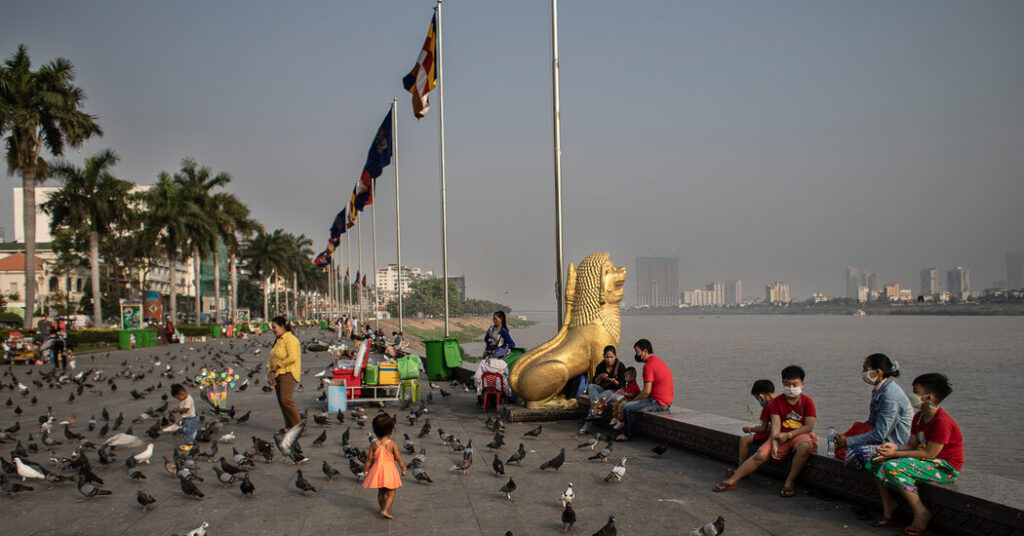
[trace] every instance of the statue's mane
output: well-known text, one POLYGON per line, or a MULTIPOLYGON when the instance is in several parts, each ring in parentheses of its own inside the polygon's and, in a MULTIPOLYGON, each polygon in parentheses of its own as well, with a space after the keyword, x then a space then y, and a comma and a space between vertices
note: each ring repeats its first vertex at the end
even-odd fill
POLYGON ((571 308, 572 314, 569 325, 570 328, 593 324, 599 324, 618 340, 620 332, 619 309, 617 304, 605 303, 604 268, 609 261, 610 256, 608 252, 601 252, 591 254, 581 261, 576 271, 575 283, 571 308))

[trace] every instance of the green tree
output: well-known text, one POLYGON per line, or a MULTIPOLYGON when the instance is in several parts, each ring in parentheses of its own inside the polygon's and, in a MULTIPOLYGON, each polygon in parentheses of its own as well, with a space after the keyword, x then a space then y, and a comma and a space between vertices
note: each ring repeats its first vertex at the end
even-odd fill
POLYGON ((24 329, 31 329, 35 297, 35 261, 36 220, 35 185, 49 177, 49 167, 41 153, 44 148, 54 156, 62 156, 65 145, 76 148, 93 135, 103 135, 95 116, 82 112, 81 107, 85 99, 84 91, 74 84, 76 74, 73 65, 67 59, 57 58, 33 71, 27 48, 20 44, 16 51, 0 69, 0 134, 6 134, 6 157, 9 174, 20 173, 23 189, 23 212, 25 235, 25 290, 26 312, 23 322, 24 329))
POLYGON ((183 198, 190 204, 200 209, 197 217, 189 218, 185 223, 185 232, 183 236, 193 257, 195 285, 195 316, 197 325, 201 320, 200 273, 200 261, 209 257, 211 251, 216 250, 216 243, 219 233, 214 216, 216 209, 213 198, 213 190, 226 185, 231 181, 230 175, 224 172, 214 175, 208 166, 200 166, 193 158, 184 158, 180 172, 174 175, 174 179, 180 186, 183 198))
MULTIPOLYGON (((237 269, 237 258, 241 251, 241 244, 240 239, 245 239, 262 230, 262 225, 250 217, 250 210, 233 194, 223 192, 213 195, 211 213, 220 238, 224 243, 229 255, 229 266, 231 285, 231 293, 229 301, 229 307, 233 316, 237 305, 238 288, 237 269)), ((215 247, 213 252, 215 273, 219 274, 219 249, 215 247)), ((220 280, 218 275, 215 279, 215 298, 219 303, 220 291, 220 280)), ((220 310, 218 306, 216 314, 216 322, 221 323, 220 310)))
MULTIPOLYGON (((55 233, 62 228, 87 235, 93 306, 93 326, 102 327, 102 314, 100 304, 100 236, 109 232, 113 227, 127 222, 129 211, 127 200, 133 183, 117 179, 109 170, 118 160, 118 156, 112 150, 108 149, 85 159, 84 167, 78 167, 66 161, 57 162, 51 169, 53 175, 65 181, 64 187, 50 195, 49 200, 40 207, 51 216, 51 230, 55 233)), ((108 258, 108 263, 117 260, 108 258)))
POLYGON ((254 278, 260 281, 259 285, 263 290, 263 319, 268 318, 268 289, 266 285, 267 278, 274 274, 279 266, 287 262, 288 246, 285 232, 281 229, 276 229, 271 233, 267 233, 261 230, 246 244, 241 256, 245 263, 247 272, 254 278))
POLYGON ((146 212, 144 216, 144 231, 140 238, 158 244, 166 255, 167 264, 171 274, 169 278, 170 286, 170 317, 177 322, 177 277, 175 268, 179 251, 187 244, 190 220, 205 221, 202 209, 185 196, 179 183, 172 176, 165 172, 161 172, 155 185, 145 193, 146 212))

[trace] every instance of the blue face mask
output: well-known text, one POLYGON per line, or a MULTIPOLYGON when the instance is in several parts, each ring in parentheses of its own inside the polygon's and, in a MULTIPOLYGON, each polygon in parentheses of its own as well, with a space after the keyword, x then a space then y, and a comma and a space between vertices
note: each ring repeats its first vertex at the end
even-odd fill
POLYGON ((767 402, 765 402, 762 398, 761 400, 759 397, 758 402, 761 408, 763 408, 766 406, 767 402))

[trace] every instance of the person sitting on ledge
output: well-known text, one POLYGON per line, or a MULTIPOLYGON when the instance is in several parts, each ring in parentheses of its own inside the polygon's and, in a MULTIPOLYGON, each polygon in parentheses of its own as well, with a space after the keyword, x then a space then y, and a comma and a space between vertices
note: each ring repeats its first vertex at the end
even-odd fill
MULTIPOLYGON (((742 426, 742 433, 754 435, 744 435, 740 440, 739 446, 738 467, 748 458, 751 447, 758 449, 768 438, 771 425, 770 411, 768 404, 775 398, 773 381, 766 379, 761 379, 754 382, 750 393, 758 402, 761 409, 758 426, 742 426)), ((728 476, 734 475, 736 470, 728 467, 727 472, 728 476)))
POLYGON ((653 353, 653 347, 648 339, 640 339, 634 345, 634 359, 639 363, 643 363, 643 379, 644 387, 640 394, 632 401, 623 406, 623 415, 624 427, 621 434, 615 440, 624 441, 631 439, 635 432, 636 419, 639 413, 651 411, 665 411, 669 409, 674 399, 673 377, 668 365, 653 353))
POLYGON ((903 532, 903 536, 915 536, 923 533, 931 517, 929 510, 924 506, 918 493, 917 481, 926 481, 944 483, 953 482, 958 478, 964 462, 963 437, 958 423, 939 406, 953 391, 947 377, 939 373, 928 373, 913 379, 913 392, 921 398, 921 409, 912 419, 909 442, 905 444, 886 443, 877 448, 877 456, 865 466, 874 472, 883 505, 883 517, 873 522, 873 526, 886 527, 894 524, 892 517, 899 503, 889 490, 896 489, 913 511, 913 522, 903 532))
POLYGON ((909 438, 913 411, 910 401, 902 389, 892 379, 899 376, 899 365, 884 354, 878 353, 868 356, 863 363, 862 380, 873 387, 868 420, 858 426, 866 428, 871 426, 870 431, 848 437, 841 435, 836 436, 836 451, 846 447, 846 463, 860 469, 873 457, 879 445, 886 443, 905 444, 909 438))
POLYGON ((621 388, 626 385, 624 376, 625 366, 617 359, 615 346, 609 345, 604 348, 603 355, 604 359, 596 367, 593 379, 586 389, 586 393, 590 403, 586 421, 578 432, 582 435, 590 433, 592 426, 592 421, 601 417, 608 400, 621 388))
POLYGON ((770 457, 776 461, 782 462, 791 453, 795 454, 790 470, 779 496, 787 498, 795 496, 794 482, 812 453, 817 451, 817 437, 813 432, 816 416, 816 410, 813 400, 801 392, 804 386, 805 371, 800 367, 795 365, 789 365, 781 371, 783 394, 774 398, 767 406, 771 419, 771 430, 768 440, 726 480, 718 483, 714 488, 717 493, 736 489, 737 482, 752 473, 770 457))

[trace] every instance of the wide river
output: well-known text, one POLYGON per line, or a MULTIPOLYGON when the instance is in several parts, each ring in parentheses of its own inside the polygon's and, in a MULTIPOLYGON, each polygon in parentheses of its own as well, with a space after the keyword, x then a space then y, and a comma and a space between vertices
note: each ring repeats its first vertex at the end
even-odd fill
MULTIPOLYGON (((942 405, 958 422, 965 437, 965 469, 1024 480, 1024 452, 1021 447, 1024 436, 1024 317, 866 316, 726 315, 718 316, 623 316, 619 356, 627 364, 633 364, 631 343, 640 338, 650 339, 657 355, 670 364, 675 380, 675 405, 750 421, 756 403, 749 395, 750 383, 759 378, 771 379, 780 388, 779 371, 788 364, 800 364, 807 373, 805 393, 816 401, 821 450, 829 424, 842 432, 854 421, 867 419, 871 390, 860 379, 862 359, 873 352, 883 352, 900 363, 901 375, 897 381, 908 392, 914 377, 925 372, 942 372, 950 378, 955 392, 942 405)), ((532 348, 552 337, 554 330, 554 313, 525 313, 536 324, 510 332, 518 345, 532 348)), ((466 351, 479 356, 482 344, 470 344, 466 351)))

